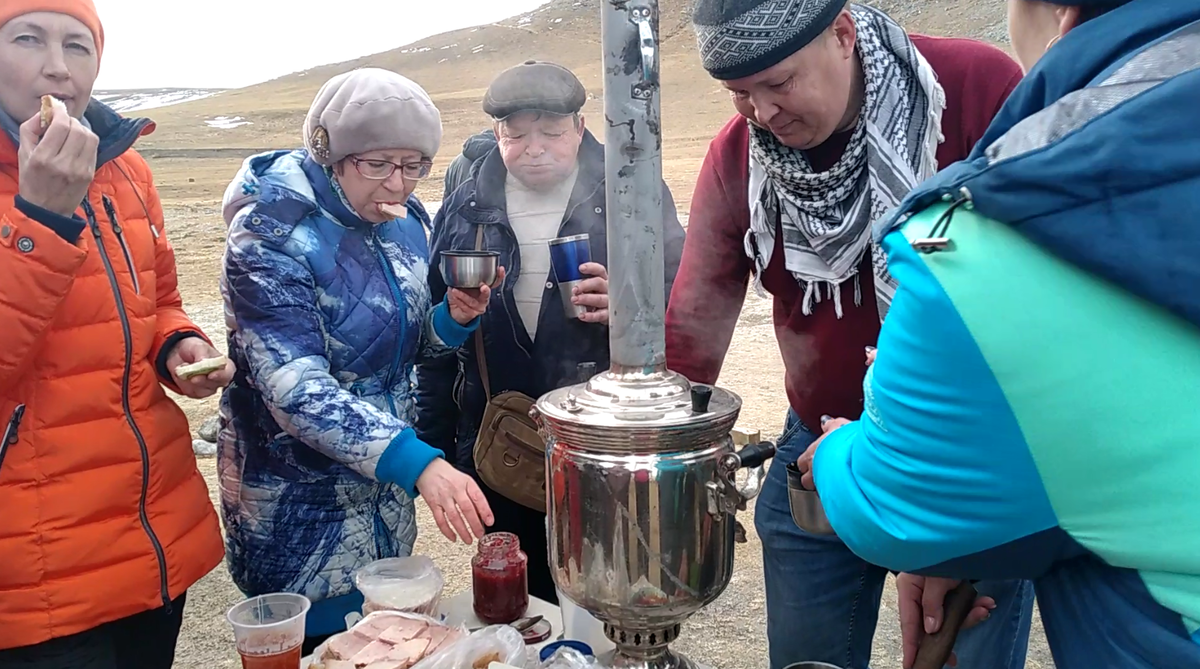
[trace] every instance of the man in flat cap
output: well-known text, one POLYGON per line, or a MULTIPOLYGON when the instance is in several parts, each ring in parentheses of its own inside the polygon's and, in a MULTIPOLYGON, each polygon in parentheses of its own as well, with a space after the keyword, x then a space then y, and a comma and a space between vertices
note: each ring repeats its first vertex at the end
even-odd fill
MULTIPOLYGON (((478 474, 473 457, 482 421, 491 399, 512 390, 534 399, 551 390, 580 381, 581 363, 594 363, 596 372, 609 368, 605 163, 603 147, 586 128, 581 110, 587 98, 584 86, 570 70, 554 63, 529 61, 499 73, 488 89, 481 106, 493 122, 497 145, 471 167, 471 176, 444 202, 434 222, 430 281, 435 302, 447 289, 437 268, 443 251, 478 249, 497 251, 507 275, 502 288, 495 290, 479 330, 482 334, 462 347, 457 364, 433 363, 418 368, 418 432, 424 440, 441 448, 465 471, 478 474), (549 240, 587 234, 591 261, 581 265, 582 281, 564 298, 588 310, 576 317, 568 313, 558 284, 572 279, 552 271, 549 240)), ((496 521, 490 530, 515 532, 529 557, 529 593, 550 602, 558 601, 547 558, 545 512, 505 497, 481 480, 496 521)), ((685 240, 672 197, 664 182, 663 191, 666 292, 670 294, 685 240)))
MULTIPOLYGON (((857 558, 837 537, 812 535, 796 527, 789 514, 785 465, 796 461, 821 432, 823 416, 858 416, 863 410, 864 349, 874 346, 895 287, 884 256, 871 237, 871 226, 926 177, 967 155, 1022 76, 1019 66, 1000 50, 973 40, 911 36, 881 11, 840 0, 697 0, 692 18, 704 67, 728 92, 737 112, 711 143, 696 184, 684 254, 666 318, 668 364, 695 382, 716 381, 752 277, 758 294, 770 293, 790 409, 777 453, 756 506, 755 523, 763 544, 770 660, 774 669, 799 661, 818 660, 849 669, 867 668, 886 571, 857 558)), ((1016 581, 978 584, 992 609, 989 621, 964 633, 956 647, 961 667, 992 669, 1023 668, 1033 599, 1030 583, 1016 581)), ((930 578, 926 597, 937 602, 949 586, 930 578)))

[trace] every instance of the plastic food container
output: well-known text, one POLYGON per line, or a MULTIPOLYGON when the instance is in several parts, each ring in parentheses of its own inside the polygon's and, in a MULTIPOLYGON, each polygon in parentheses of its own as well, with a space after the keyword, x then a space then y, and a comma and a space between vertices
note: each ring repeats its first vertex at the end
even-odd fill
POLYGON ((422 556, 412 556, 377 560, 357 570, 354 577, 356 586, 364 596, 363 615, 382 610, 408 612, 432 617, 436 613, 444 586, 444 577, 437 567, 429 558, 422 556))

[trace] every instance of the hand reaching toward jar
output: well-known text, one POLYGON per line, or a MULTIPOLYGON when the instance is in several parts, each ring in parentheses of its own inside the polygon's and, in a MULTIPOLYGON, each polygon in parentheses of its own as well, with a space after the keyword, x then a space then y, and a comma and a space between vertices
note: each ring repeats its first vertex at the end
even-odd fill
POLYGON ((471 544, 474 538, 482 538, 485 533, 485 527, 494 524, 494 517, 487 501, 478 485, 470 476, 461 472, 440 457, 430 462, 417 480, 416 487, 429 506, 439 529, 446 538, 454 543, 460 537, 465 544, 471 544))

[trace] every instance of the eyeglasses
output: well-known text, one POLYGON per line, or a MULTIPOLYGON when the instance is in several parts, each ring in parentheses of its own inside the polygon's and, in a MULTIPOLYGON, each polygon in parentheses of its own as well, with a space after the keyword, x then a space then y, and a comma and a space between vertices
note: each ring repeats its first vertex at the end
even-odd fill
POLYGON ((403 177, 410 180, 418 180, 428 177, 432 168, 432 163, 426 161, 398 164, 389 161, 360 159, 352 156, 349 158, 363 177, 374 180, 384 180, 390 178, 396 170, 400 169, 403 177))

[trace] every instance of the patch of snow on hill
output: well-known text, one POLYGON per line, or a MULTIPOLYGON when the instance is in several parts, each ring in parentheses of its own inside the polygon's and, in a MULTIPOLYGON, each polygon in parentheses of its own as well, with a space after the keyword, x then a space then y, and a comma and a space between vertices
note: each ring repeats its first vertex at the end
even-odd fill
POLYGON ((221 129, 232 129, 240 126, 252 124, 252 122, 245 120, 239 116, 231 117, 219 116, 212 119, 205 120, 205 124, 212 128, 221 129))
POLYGON ((215 95, 223 91, 210 89, 149 89, 147 90, 103 91, 94 92, 93 97, 119 112, 130 112, 157 108, 201 99, 215 95))

